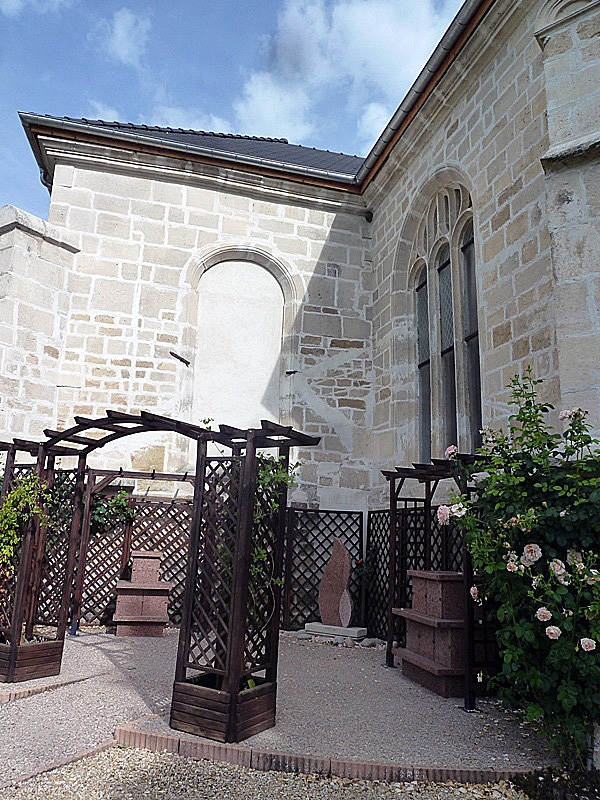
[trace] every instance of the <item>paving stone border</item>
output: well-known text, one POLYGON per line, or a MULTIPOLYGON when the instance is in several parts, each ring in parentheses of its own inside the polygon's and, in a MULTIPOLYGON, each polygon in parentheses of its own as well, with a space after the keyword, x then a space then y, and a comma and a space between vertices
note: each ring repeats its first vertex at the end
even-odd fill
POLYGON ((193 741, 176 735, 148 732, 127 724, 116 726, 115 739, 118 745, 145 749, 155 752, 165 751, 196 759, 206 759, 238 765, 261 771, 275 771, 295 773, 312 773, 327 777, 334 776, 372 781, 395 782, 409 782, 413 781, 473 783, 477 784, 496 783, 502 780, 510 780, 517 775, 527 774, 528 770, 523 769, 503 770, 487 770, 440 768, 365 761, 333 759, 318 756, 278 753, 231 744, 224 744, 201 738, 193 741))

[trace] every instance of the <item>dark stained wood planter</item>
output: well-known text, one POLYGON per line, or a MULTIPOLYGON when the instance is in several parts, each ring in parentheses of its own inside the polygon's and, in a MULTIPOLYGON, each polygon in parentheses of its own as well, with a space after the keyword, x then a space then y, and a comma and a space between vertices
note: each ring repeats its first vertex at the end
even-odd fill
MULTIPOLYGON (((276 701, 276 683, 265 682, 234 694, 213 688, 209 685, 187 682, 174 682, 170 722, 172 728, 223 742, 239 742, 275 725, 276 701)), ((203 675, 202 684, 214 683, 214 676, 203 675)))
POLYGON ((13 656, 14 662, 11 675, 11 644, 0 643, 0 682, 17 682, 52 676, 59 675, 64 644, 64 640, 52 640, 54 641, 34 642, 17 645, 13 656))

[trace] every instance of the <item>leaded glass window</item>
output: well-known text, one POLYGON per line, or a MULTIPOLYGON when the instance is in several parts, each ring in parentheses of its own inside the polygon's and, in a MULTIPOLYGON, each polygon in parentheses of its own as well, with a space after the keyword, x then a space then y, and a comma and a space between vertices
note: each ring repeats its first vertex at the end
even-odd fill
POLYGON ((419 275, 416 291, 417 303, 417 334, 419 410, 419 458, 427 463, 431 457, 431 407, 430 384, 430 351, 428 297, 427 292, 427 270, 424 266, 419 275))

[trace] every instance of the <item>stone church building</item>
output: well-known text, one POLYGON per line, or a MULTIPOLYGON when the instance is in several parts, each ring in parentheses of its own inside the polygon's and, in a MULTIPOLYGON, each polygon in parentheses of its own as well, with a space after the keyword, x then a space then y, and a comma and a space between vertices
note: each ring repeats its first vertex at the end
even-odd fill
MULTIPOLYGON (((440 456, 450 442, 469 452, 477 445, 481 425, 501 426, 508 413, 506 384, 529 364, 543 381, 543 396, 559 408, 584 406, 597 430, 600 412, 600 1, 580 0, 467 0, 366 159, 297 146, 282 140, 22 113, 21 120, 51 199, 48 222, 7 205, 0 210, 0 438, 39 438, 44 428, 71 426, 74 415, 101 416, 107 409, 146 410, 199 423, 206 418, 245 427, 267 417, 323 437, 320 446, 298 454, 303 464, 294 502, 339 509, 378 506, 386 493, 380 470, 440 456)), ((170 439, 131 437, 103 457, 126 469, 180 470, 191 466, 186 444, 170 439)))

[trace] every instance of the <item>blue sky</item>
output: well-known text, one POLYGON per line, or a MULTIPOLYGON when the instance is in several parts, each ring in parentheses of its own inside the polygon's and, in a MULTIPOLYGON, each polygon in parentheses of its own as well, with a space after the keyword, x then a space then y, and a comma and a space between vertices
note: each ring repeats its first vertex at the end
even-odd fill
POLYGON ((9 203, 46 218, 49 194, 40 184, 36 165, 17 116, 17 111, 241 133, 288 138, 291 142, 360 155, 369 150, 461 5, 460 0, 262 0, 230 2, 223 0, 0 0, 0 205, 9 203))

